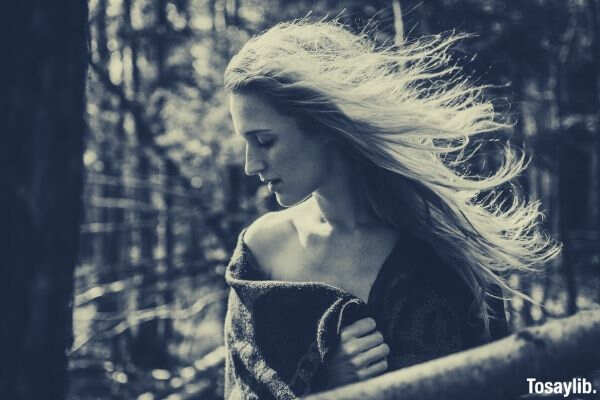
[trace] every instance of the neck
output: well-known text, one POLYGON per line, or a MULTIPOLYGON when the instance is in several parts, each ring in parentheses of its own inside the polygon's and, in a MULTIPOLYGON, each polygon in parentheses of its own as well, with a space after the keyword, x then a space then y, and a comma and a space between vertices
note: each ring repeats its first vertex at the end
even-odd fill
POLYGON ((357 183, 358 180, 351 165, 344 156, 339 155, 333 158, 329 178, 313 194, 313 198, 320 222, 329 224, 332 228, 345 231, 349 231, 354 230, 360 226, 370 225, 376 222, 369 212, 369 208, 365 197, 361 194, 360 187, 357 183))

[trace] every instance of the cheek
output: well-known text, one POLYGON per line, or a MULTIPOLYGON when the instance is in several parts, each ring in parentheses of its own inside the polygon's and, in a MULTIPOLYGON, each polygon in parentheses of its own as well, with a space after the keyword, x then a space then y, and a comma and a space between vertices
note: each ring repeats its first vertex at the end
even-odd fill
POLYGON ((322 148, 318 146, 305 146, 297 149, 289 154, 291 173, 295 174, 298 178, 306 184, 311 186, 318 185, 323 181, 323 174, 327 173, 329 167, 326 155, 322 148))
POLYGON ((314 185, 316 181, 320 181, 323 173, 327 171, 328 166, 327 149, 320 143, 302 138, 299 140, 290 140, 280 144, 280 146, 274 146, 269 155, 270 164, 273 168, 274 172, 281 174, 283 178, 289 178, 304 188, 304 184, 314 185))
POLYGON ((294 144, 283 144, 272 149, 269 155, 272 165, 282 173, 288 173, 297 169, 301 168, 304 160, 302 148, 300 148, 294 144))

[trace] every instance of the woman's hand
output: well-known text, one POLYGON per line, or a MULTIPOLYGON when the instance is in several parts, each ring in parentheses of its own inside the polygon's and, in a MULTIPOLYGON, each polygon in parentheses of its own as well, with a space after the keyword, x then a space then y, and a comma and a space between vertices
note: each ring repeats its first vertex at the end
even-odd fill
POLYGON ((327 386, 331 388, 376 376, 386 371, 388 367, 387 360, 387 356, 390 351, 389 346, 384 343, 382 334, 375 330, 376 326, 375 321, 371 318, 364 318, 342 329, 339 347, 338 345, 327 365, 327 386))

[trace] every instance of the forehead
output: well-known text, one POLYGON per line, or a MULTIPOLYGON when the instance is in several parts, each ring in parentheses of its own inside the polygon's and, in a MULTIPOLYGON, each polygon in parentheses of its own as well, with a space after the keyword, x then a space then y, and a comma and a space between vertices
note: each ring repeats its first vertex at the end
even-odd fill
POLYGON ((229 107, 236 133, 242 134, 248 131, 260 129, 271 129, 276 130, 282 128, 288 128, 292 125, 296 126, 293 118, 284 115, 279 112, 264 99, 260 96, 246 93, 231 93, 229 99, 229 107))

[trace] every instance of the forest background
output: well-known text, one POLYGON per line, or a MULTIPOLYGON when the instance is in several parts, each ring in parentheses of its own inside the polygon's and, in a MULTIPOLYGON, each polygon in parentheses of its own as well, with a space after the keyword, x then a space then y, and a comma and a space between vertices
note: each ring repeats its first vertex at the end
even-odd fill
MULTIPOLYGON (((532 155, 530 167, 518 182, 528 198, 540 200, 546 215, 543 224, 547 231, 564 245, 562 256, 546 266, 544 274, 511 277, 510 283, 545 306, 540 307, 515 299, 507 304, 511 330, 600 306, 600 0, 532 0, 517 2, 486 0, 285 1, 281 0, 93 0, 89 1, 89 56, 84 153, 84 210, 75 277, 73 312, 73 344, 69 356, 69 399, 222 399, 223 370, 222 331, 227 289, 222 275, 240 230, 259 215, 278 206, 258 180, 243 175, 243 144, 233 133, 222 84, 225 65, 247 39, 277 22, 312 14, 312 18, 336 16, 356 32, 368 24, 377 28, 377 42, 394 41, 401 31, 407 39, 454 30, 475 34, 455 47, 456 62, 477 82, 495 85, 490 94, 518 122, 505 136, 532 155)), ((478 160, 482 169, 495 158, 491 148, 486 157, 478 160)))

